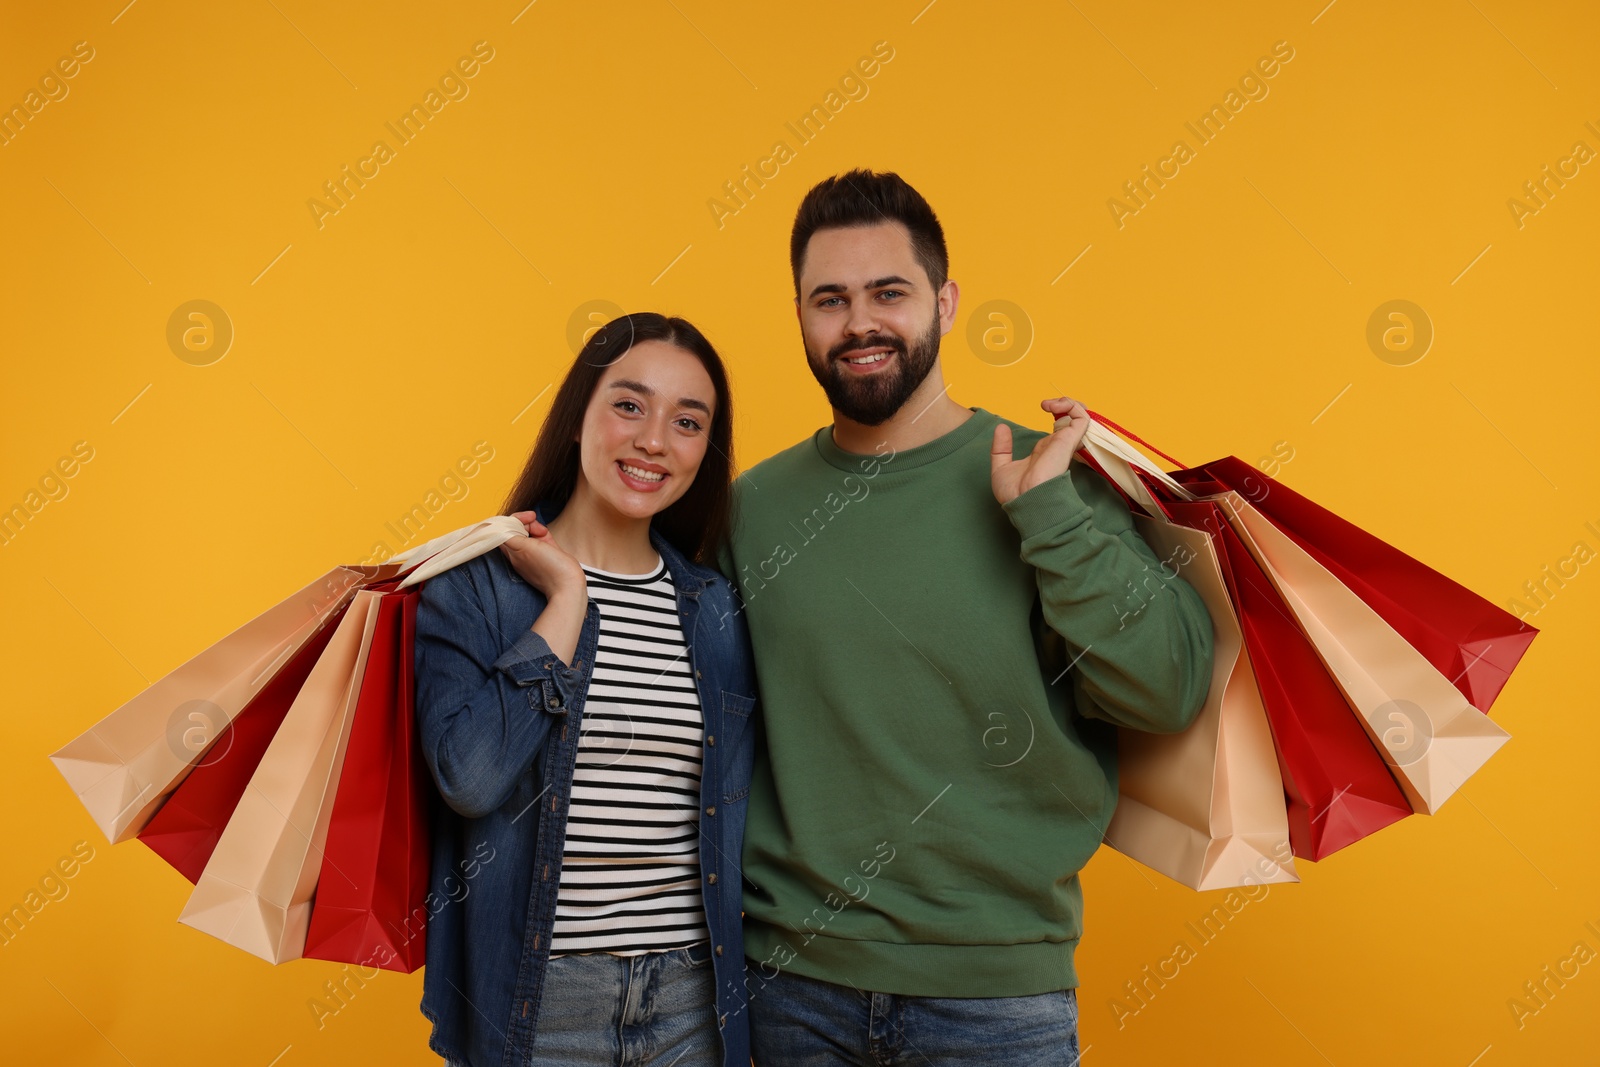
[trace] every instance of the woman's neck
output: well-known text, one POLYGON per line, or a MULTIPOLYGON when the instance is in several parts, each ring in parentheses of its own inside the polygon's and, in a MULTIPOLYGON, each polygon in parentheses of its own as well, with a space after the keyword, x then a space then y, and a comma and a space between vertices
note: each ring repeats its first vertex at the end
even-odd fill
POLYGON ((621 574, 643 574, 651 571, 658 565, 659 555, 649 538, 650 519, 623 516, 597 499, 580 484, 557 517, 547 524, 556 542, 586 566, 621 574))

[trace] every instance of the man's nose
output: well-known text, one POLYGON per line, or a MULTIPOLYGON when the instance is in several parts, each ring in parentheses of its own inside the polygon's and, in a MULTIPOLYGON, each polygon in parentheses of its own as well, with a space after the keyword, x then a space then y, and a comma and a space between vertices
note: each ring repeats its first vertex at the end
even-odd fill
POLYGON ((876 308, 869 302, 855 301, 851 306, 845 325, 846 334, 853 337, 867 336, 879 332, 880 320, 876 313, 876 308))

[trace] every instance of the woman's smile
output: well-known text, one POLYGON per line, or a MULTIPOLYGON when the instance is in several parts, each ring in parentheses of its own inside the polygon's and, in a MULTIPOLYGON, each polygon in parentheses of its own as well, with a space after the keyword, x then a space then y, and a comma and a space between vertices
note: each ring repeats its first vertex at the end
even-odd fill
POLYGON ((670 476, 666 470, 658 465, 639 461, 630 461, 618 460, 616 464, 621 480, 630 488, 640 492, 654 492, 660 490, 670 476))

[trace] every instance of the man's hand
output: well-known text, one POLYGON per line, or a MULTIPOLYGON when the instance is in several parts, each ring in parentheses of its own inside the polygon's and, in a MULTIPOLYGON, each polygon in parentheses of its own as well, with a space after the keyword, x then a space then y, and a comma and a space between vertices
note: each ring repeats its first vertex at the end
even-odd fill
POLYGON ((1088 411, 1081 403, 1065 397, 1041 401, 1041 407, 1055 417, 1054 429, 1048 437, 1041 439, 1027 457, 1013 460, 1013 437, 1010 427, 1003 422, 996 426, 991 449, 991 485, 997 501, 1003 505, 1035 486, 1066 472, 1073 456, 1087 432, 1089 421, 1088 411))

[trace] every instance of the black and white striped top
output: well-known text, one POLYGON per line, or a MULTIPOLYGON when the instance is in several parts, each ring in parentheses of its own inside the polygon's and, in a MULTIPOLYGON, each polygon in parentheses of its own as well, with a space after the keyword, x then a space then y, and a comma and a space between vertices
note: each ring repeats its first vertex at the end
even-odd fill
POLYGON ((599 952, 627 955, 686 947, 709 939, 701 892, 698 840, 703 718, 679 618, 672 580, 663 562, 648 575, 622 575, 585 566, 589 596, 600 612, 599 640, 579 740, 550 955, 599 952))

